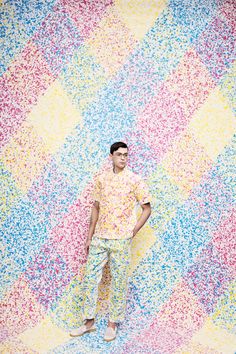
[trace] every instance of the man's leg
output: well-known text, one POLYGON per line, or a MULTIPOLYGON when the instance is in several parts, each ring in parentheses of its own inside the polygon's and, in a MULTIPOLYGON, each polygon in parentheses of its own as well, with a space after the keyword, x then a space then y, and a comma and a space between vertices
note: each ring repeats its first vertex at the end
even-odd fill
POLYGON ((71 331, 70 335, 73 337, 80 336, 91 331, 95 330, 94 321, 96 313, 96 309, 98 293, 98 287, 100 280, 101 282, 103 268, 106 263, 108 259, 108 254, 105 246, 104 240, 100 239, 93 239, 91 243, 88 257, 85 272, 85 276, 83 282, 83 290, 85 297, 83 309, 83 318, 85 321, 84 325, 71 331))
POLYGON ((109 315, 109 325, 114 328, 115 327, 115 323, 123 321, 125 317, 126 307, 127 292, 128 274, 130 262, 131 250, 131 240, 130 239, 126 240, 112 240, 112 246, 110 250, 110 258, 111 282, 110 298, 109 315))
POLYGON ((97 238, 92 240, 90 247, 89 254, 86 266, 85 275, 83 282, 83 289, 85 297, 84 301, 83 312, 83 318, 87 320, 91 320, 95 318, 98 294, 98 286, 102 278, 103 267, 104 267, 108 260, 108 253, 106 247, 106 240, 97 238))

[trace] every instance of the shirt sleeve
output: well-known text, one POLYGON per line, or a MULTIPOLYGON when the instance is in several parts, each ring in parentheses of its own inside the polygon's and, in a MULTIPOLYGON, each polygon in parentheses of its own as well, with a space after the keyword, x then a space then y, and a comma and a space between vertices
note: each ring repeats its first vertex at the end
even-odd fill
POLYGON ((92 198, 95 202, 96 201, 100 202, 101 196, 101 182, 98 176, 95 180, 95 182, 92 194, 92 198))
POLYGON ((142 205, 142 204, 151 203, 151 195, 150 195, 148 187, 146 183, 141 179, 138 181, 137 182, 135 188, 135 196, 138 202, 142 205))

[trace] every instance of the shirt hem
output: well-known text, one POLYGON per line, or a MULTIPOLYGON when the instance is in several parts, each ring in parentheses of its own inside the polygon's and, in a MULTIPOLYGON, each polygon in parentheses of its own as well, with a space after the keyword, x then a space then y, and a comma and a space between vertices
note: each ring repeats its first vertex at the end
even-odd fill
POLYGON ((133 237, 133 235, 131 234, 125 237, 124 236, 120 237, 116 236, 118 235, 112 236, 98 234, 94 234, 93 237, 94 238, 108 239, 111 240, 125 240, 129 239, 133 237))

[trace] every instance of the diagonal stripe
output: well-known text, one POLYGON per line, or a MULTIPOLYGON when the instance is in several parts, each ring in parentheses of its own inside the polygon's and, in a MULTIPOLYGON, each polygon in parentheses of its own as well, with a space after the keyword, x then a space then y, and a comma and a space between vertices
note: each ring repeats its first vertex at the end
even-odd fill
POLYGON ((149 325, 138 335, 126 344, 121 352, 123 354, 129 351, 134 346, 138 352, 142 352, 142 350, 147 350, 150 352, 165 353, 174 353, 179 346, 189 341, 194 332, 199 329, 203 325, 206 315, 206 313, 202 310, 200 305, 184 281, 178 283, 170 297, 163 305, 154 321, 149 325))
POLYGON ((194 115, 188 127, 190 132, 193 134, 197 142, 202 146, 203 146, 205 151, 208 155, 214 161, 226 145, 230 143, 232 137, 236 132, 236 120, 234 115, 227 101, 221 93, 218 87, 208 96, 206 101, 194 115))
POLYGON ((223 1, 222 5, 219 10, 219 15, 223 16, 222 17, 222 19, 227 19, 228 24, 230 25, 233 31, 233 33, 236 39, 236 5, 234 0, 226 0, 224 1, 223 1))
POLYGON ((90 36, 87 41, 89 48, 89 52, 94 55, 97 60, 105 70, 107 76, 109 77, 114 75, 123 65, 125 61, 128 56, 134 49, 137 44, 137 42, 130 31, 124 23, 120 20, 119 15, 115 7, 112 7, 108 13, 106 17, 101 20, 97 28, 90 36))
POLYGON ((180 188, 184 195, 186 196, 190 193, 194 186, 199 184, 204 173, 209 170, 213 162, 211 160, 205 152, 203 148, 197 142, 193 135, 187 130, 179 139, 175 141, 173 145, 169 150, 164 159, 162 163, 163 166, 176 185, 180 188))
MULTIPOLYGON (((45 148, 49 154, 54 154, 63 143, 66 137, 75 127, 75 126, 81 122, 81 114, 73 105, 60 84, 59 80, 55 80, 55 82, 46 90, 44 95, 39 98, 36 107, 35 105, 26 119, 34 128, 36 132, 42 139, 45 145, 45 148)), ((30 167, 26 166, 27 170, 30 167)))
POLYGON ((77 28, 67 15, 65 12, 63 7, 59 5, 55 5, 53 9, 53 13, 49 13, 38 30, 33 37, 32 40, 37 46, 40 50, 45 58, 54 76, 59 76, 58 75, 65 65, 71 59, 74 52, 78 49, 82 42, 82 39, 79 32, 77 28))
POLYGON ((227 332, 226 330, 222 329, 219 328, 212 323, 211 319, 207 319, 207 320, 204 325, 193 337, 193 342, 196 342, 207 346, 214 350, 219 351, 222 353, 233 353, 235 352, 236 342, 236 336, 232 334, 227 332))
POLYGON ((7 246, 6 246, 1 242, 0 246, 1 260, 1 274, 0 287, 1 291, 0 295, 1 301, 4 296, 6 291, 6 289, 10 288, 17 280, 20 275, 21 275, 22 271, 20 267, 18 266, 17 262, 15 262, 13 253, 8 251, 7 246))
POLYGON ((192 31, 191 42, 194 42, 202 31, 206 28, 211 19, 217 12, 217 10, 221 8, 222 0, 208 0, 207 2, 204 0, 170 0, 169 5, 172 10, 173 10, 173 14, 177 22, 187 28, 187 31, 192 31))
POLYGON ((213 239, 212 240, 213 246, 216 251, 218 255, 219 260, 230 268, 232 276, 236 276, 236 241, 235 237, 236 231, 236 211, 235 206, 232 206, 232 210, 230 210, 228 217, 223 220, 222 221, 216 231, 213 235, 213 239))
POLYGON ((221 354, 223 353, 218 351, 218 350, 210 348, 209 346, 196 342, 190 341, 191 342, 186 344, 186 345, 179 347, 175 354, 180 354, 195 353, 214 354, 221 354))
POLYGON ((186 117, 191 117, 199 108, 204 102, 206 98, 215 87, 216 85, 210 74, 207 69, 202 63, 197 53, 192 48, 187 51, 179 64, 176 68, 174 72, 169 76, 165 82, 165 84, 169 91, 175 99, 178 104, 183 110, 186 117))
POLYGON ((234 62, 227 72, 221 79, 219 83, 219 87, 225 98, 226 97, 227 98, 232 109, 234 113, 235 118, 236 116, 236 94, 235 96, 236 88, 236 79, 235 81, 236 73, 236 59, 234 62))
POLYGON ((184 278, 188 286, 198 299, 203 308, 204 308, 205 312, 209 314, 213 312, 216 305, 218 299, 225 291, 228 285, 233 279, 233 275, 231 274, 231 270, 229 266, 220 260, 217 250, 211 241, 203 250, 196 259, 194 264, 188 269, 184 278))
MULTIPOLYGON (((10 67, 8 71, 4 76, 1 84, 3 88, 1 91, 3 95, 4 109, 4 119, 0 134, 1 145, 6 143, 11 135, 20 127, 25 118, 25 113, 30 111, 32 104, 36 104, 38 96, 44 92, 54 79, 50 69, 36 45, 29 41, 22 53, 10 67), (36 81, 40 78, 39 82, 36 81), (41 77, 43 75, 43 81, 41 77), (29 81, 29 84, 25 84, 29 81)), ((61 62, 60 56, 58 59, 57 47, 51 53, 50 42, 50 31, 55 29, 58 25, 63 37, 63 31, 70 37, 67 27, 73 28, 73 25, 70 21, 63 13, 64 13, 60 6, 57 7, 59 16, 62 16, 64 23, 64 27, 57 24, 56 15, 51 14, 46 18, 46 22, 39 27, 34 37, 35 42, 38 42, 39 46, 51 65, 57 75, 59 70, 61 70, 69 60, 65 58, 66 52, 71 59, 72 54, 71 46, 63 46, 63 41, 59 41, 58 44, 65 59, 61 62), (49 31, 49 35, 44 37, 45 31, 49 31), (50 24, 51 19, 52 23, 50 24)), ((95 16, 94 26, 98 20, 95 15, 97 10, 96 6, 92 10, 88 4, 87 6, 81 8, 81 14, 86 18, 95 16)), ((26 16, 28 16, 27 11, 30 11, 26 2, 23 7, 27 9, 26 16)), ((41 9, 41 2, 38 8, 41 9)), ((72 47, 75 48, 73 42, 72 47)), ((23 18, 24 20, 24 11, 23 18)))
POLYGON ((11 338, 5 341, 0 344, 0 349, 1 353, 18 353, 16 352, 23 354, 39 354, 23 344, 23 342, 16 338, 11 338))
POLYGON ((11 289, 6 295, 1 304, 1 317, 2 321, 1 326, 1 340, 17 335, 29 327, 35 326, 42 319, 44 315, 44 311, 40 304, 36 300, 34 294, 32 293, 24 276, 21 276, 11 289), (9 312, 12 314, 9 316, 9 312))
POLYGON ((2 158, 4 165, 11 173, 19 190, 24 194, 25 194, 32 184, 34 179, 39 176, 42 172, 44 165, 50 160, 50 156, 48 153, 42 140, 37 134, 34 128, 28 122, 24 122, 20 130, 11 138, 9 143, 3 148, 3 158, 2 158))
POLYGON ((84 2, 67 0, 60 0, 59 3, 64 7, 66 11, 71 17, 78 28, 83 38, 89 37, 94 28, 95 28, 102 19, 102 18, 106 16, 107 12, 113 4, 113 0, 88 1, 84 2))
POLYGON ((235 40, 236 38, 233 33, 233 29, 226 19, 222 19, 216 16, 206 29, 201 35, 195 43, 195 47, 202 61, 206 66, 216 82, 224 75, 229 67, 236 57, 236 49, 235 40))
POLYGON ((72 100, 81 111, 84 111, 93 100, 99 90, 105 86, 107 78, 104 70, 95 59, 89 52, 87 44, 85 44, 80 46, 79 50, 75 52, 72 59, 63 69, 59 78, 63 86, 70 96, 71 96, 72 100))
POLYGON ((1 139, 1 145, 6 144, 8 141, 10 136, 14 134, 17 130, 21 128, 22 123, 25 119, 26 115, 31 109, 34 104, 36 104, 38 97, 43 94, 45 90, 54 80, 49 68, 45 60, 40 52, 32 42, 28 42, 21 54, 12 64, 1 79, 1 108, 3 115, 0 135, 1 139))
POLYGON ((120 15, 121 19, 131 31, 137 40, 141 40, 145 35, 150 28, 154 25, 154 23, 166 6, 168 1, 162 0, 157 1, 153 0, 143 0, 139 1, 133 0, 118 0, 115 2, 115 6, 118 11, 120 15))
MULTIPOLYGON (((144 329, 139 325, 140 335, 136 328, 136 336, 132 335, 130 341, 122 347, 121 353, 125 353, 134 347, 141 352, 146 348, 150 351, 162 352, 166 350, 171 353, 178 349, 179 346, 189 341, 196 331, 202 327, 207 316, 207 312, 203 308, 201 304, 204 294, 208 293, 208 297, 213 296, 214 300, 226 289, 230 277, 228 272, 228 268, 225 264, 214 262, 214 268, 207 260, 205 256, 206 248, 195 260, 193 267, 189 269, 189 271, 184 278, 174 289, 167 301, 163 301, 161 308, 152 311, 149 315, 150 323, 146 320, 144 329), (196 277, 197 282, 193 288, 191 281, 192 277, 196 277), (227 271, 223 276, 222 271, 227 271), (217 269, 215 269, 215 264, 217 264, 217 269), (196 268, 200 267, 200 272, 196 268), (199 276, 204 278, 205 282, 199 276)), ((136 292, 145 298, 145 290, 136 292)), ((140 301, 136 300, 136 306, 141 305, 140 301)), ((215 252, 213 257, 218 258, 217 252, 215 252)), ((210 297, 206 303, 210 304, 210 297)), ((160 292, 154 291, 155 295, 160 292)), ((136 321, 130 318, 128 320, 136 321)), ((139 275, 141 280, 142 274, 139 275)), ((156 260, 155 256, 152 260, 156 260)))
POLYGON ((38 324, 34 327, 28 329, 19 335, 18 337, 26 346, 39 353, 47 353, 54 348, 66 341, 70 340, 69 334, 59 328, 51 321, 50 317, 45 316, 45 318, 38 324))
POLYGON ((224 294, 219 298, 214 311, 212 315, 211 316, 212 321, 216 327, 221 328, 228 331, 230 333, 235 334, 235 327, 236 305, 235 293, 236 289, 236 282, 234 279, 234 281, 230 283, 224 294))
POLYGON ((1 74, 10 66, 11 62, 15 55, 19 54, 24 47, 31 36, 37 29, 40 25, 42 21, 52 9, 55 0, 42 0, 35 2, 24 0, 20 2, 9 0, 11 1, 5 1, 1 6, 1 21, 3 25, 3 30, 1 34, 4 41, 4 45, 2 53, 1 64, 1 74))
POLYGON ((0 165, 0 181, 1 187, 0 198, 1 202, 0 215, 0 224, 3 223, 8 214, 9 214, 12 207, 22 195, 19 189, 18 189, 12 176, 4 167, 4 166, 1 160, 0 165))

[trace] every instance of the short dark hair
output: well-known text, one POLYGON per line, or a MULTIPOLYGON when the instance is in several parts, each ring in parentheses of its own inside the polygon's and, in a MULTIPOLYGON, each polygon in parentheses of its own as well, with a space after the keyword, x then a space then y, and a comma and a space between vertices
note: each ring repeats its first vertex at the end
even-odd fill
POLYGON ((128 149, 127 143, 126 145, 124 142, 117 142, 113 143, 110 147, 110 154, 112 154, 120 148, 126 148, 128 149))

